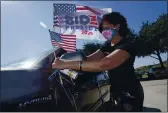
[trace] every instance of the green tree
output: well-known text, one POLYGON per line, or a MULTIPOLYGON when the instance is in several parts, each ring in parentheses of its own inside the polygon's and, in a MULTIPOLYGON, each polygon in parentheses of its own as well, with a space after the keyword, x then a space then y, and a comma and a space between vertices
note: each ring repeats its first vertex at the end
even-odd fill
POLYGON ((144 42, 142 43, 145 45, 141 45, 145 48, 143 52, 142 52, 137 56, 141 57, 140 56, 144 57, 147 56, 151 56, 151 57, 156 59, 159 60, 160 63, 162 68, 164 68, 163 62, 161 57, 160 54, 163 53, 167 52, 168 50, 168 31, 167 33, 168 29, 168 14, 164 14, 160 15, 158 19, 154 22, 151 23, 147 21, 148 22, 143 22, 142 25, 141 29, 139 33, 139 38, 137 38, 144 42))
POLYGON ((129 28, 129 31, 127 37, 136 38, 138 37, 138 34, 136 33, 135 32, 133 29, 129 28))

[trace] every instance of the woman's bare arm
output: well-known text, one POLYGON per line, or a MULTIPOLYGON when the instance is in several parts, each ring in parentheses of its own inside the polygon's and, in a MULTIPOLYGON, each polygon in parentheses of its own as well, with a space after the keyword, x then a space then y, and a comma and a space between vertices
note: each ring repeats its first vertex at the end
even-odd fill
MULTIPOLYGON (((126 61, 130 56, 130 55, 127 51, 119 49, 116 50, 107 56, 100 60, 87 61, 83 61, 82 66, 82 71, 95 72, 99 72, 107 70, 116 68, 117 67, 126 61)), ((52 66, 54 67, 52 68, 63 69, 69 69, 80 70, 79 61, 64 61, 57 59, 56 58, 52 66)))
POLYGON ((99 60, 105 57, 104 53, 99 49, 100 50, 98 50, 90 55, 87 56, 87 61, 99 60))

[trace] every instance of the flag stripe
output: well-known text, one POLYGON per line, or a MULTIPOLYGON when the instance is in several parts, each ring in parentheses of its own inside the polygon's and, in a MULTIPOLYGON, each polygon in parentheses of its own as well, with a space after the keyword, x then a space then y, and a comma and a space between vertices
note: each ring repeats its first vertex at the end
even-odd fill
POLYGON ((70 49, 65 49, 66 51, 71 52, 75 52, 77 50, 72 49, 74 50, 70 49))
POLYGON ((63 36, 72 37, 76 37, 76 35, 64 35, 66 34, 62 35, 61 33, 61 38, 63 36))
POLYGON ((53 43, 53 45, 58 46, 60 46, 64 49, 68 48, 69 49, 76 49, 76 47, 74 47, 68 46, 63 44, 53 43))
POLYGON ((65 23, 67 21, 54 21, 54 24, 65 23))
POLYGON ((69 49, 76 49, 76 46, 69 46, 59 43, 61 44, 59 44, 55 42, 53 43, 52 44, 56 46, 60 46, 64 49, 68 48, 69 49))
POLYGON ((76 51, 76 47, 70 47, 66 45, 60 43, 60 44, 56 42, 51 43, 54 45, 52 46, 59 46, 65 50, 71 52, 76 51))
POLYGON ((96 22, 90 22, 91 25, 98 25, 98 23, 96 22))
MULTIPOLYGON (((73 43, 74 44, 70 43, 66 43, 62 42, 63 43, 58 43, 64 45, 71 46, 75 47, 77 45, 73 43)), ((54 41, 53 43, 55 43, 54 41)))
POLYGON ((68 42, 70 41, 66 42, 68 41, 62 41, 62 43, 74 45, 76 45, 75 42, 77 41, 72 42, 68 42))
POLYGON ((75 42, 72 43, 68 42, 61 42, 68 45, 71 45, 76 46, 76 44, 74 44, 75 42))
POLYGON ((95 14, 99 15, 102 14, 98 12, 91 8, 87 6, 85 6, 87 9, 95 14))
POLYGON ((61 42, 63 43, 59 43, 62 44, 69 46, 76 46, 76 44, 72 43, 74 44, 70 43, 66 42, 68 43, 61 42))
POLYGON ((76 6, 76 10, 78 11, 83 10, 87 10, 97 15, 98 15, 102 14, 93 9, 87 6, 76 6))
POLYGON ((73 46, 68 46, 63 44, 59 44, 64 48, 75 49, 77 47, 73 46))
POLYGON ((68 37, 61 37, 61 40, 68 41, 75 41, 76 37, 75 38, 71 37, 66 38, 68 37))
POLYGON ((83 7, 79 7, 79 9, 77 6, 76 10, 87 10, 87 9, 83 7))

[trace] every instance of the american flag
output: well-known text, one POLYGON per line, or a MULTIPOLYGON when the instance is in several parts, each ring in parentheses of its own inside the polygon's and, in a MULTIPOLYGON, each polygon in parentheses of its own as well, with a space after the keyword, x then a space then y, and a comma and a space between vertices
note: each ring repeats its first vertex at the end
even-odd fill
POLYGON ((49 30, 50 35, 51 39, 51 42, 53 46, 58 46, 69 52, 72 52, 76 51, 76 35, 67 35, 59 34, 55 32, 49 30))
POLYGON ((104 12, 102 11, 97 9, 91 8, 87 6, 84 6, 72 4, 53 4, 54 6, 54 26, 58 26, 58 27, 66 23, 65 21, 66 21, 64 16, 66 15, 64 14, 73 14, 71 15, 76 14, 76 15, 79 14, 83 14, 80 12, 82 12, 86 11, 90 13, 86 13, 89 14, 90 14, 90 21, 89 25, 98 25, 97 18, 96 20, 96 15, 100 15, 104 12))
POLYGON ((62 41, 59 34, 53 31, 51 31, 49 30, 50 35, 51 39, 52 42, 52 40, 60 43, 62 41))

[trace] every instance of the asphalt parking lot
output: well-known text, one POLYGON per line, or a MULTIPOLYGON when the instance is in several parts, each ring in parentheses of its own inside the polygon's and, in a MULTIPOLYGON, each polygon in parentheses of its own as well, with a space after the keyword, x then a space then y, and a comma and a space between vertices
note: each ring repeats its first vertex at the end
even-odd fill
POLYGON ((156 111, 160 112, 159 111, 163 112, 167 112, 167 105, 168 107, 167 102, 168 104, 167 96, 168 98, 167 90, 168 86, 167 88, 167 79, 163 79, 165 80, 159 80, 143 81, 141 82, 143 86, 144 90, 144 96, 145 94, 144 103, 144 111, 147 112, 158 112, 156 111))
MULTIPOLYGON (((167 102, 168 104, 167 96, 168 98, 167 89, 168 89, 167 84, 167 79, 164 79, 160 80, 155 80, 141 81, 142 87, 143 85, 144 93, 144 107, 143 111, 146 112, 167 112, 167 102)), ((106 110, 106 106, 104 110, 105 112, 106 110)), ((107 101, 109 100, 107 99, 106 99, 107 101)))

